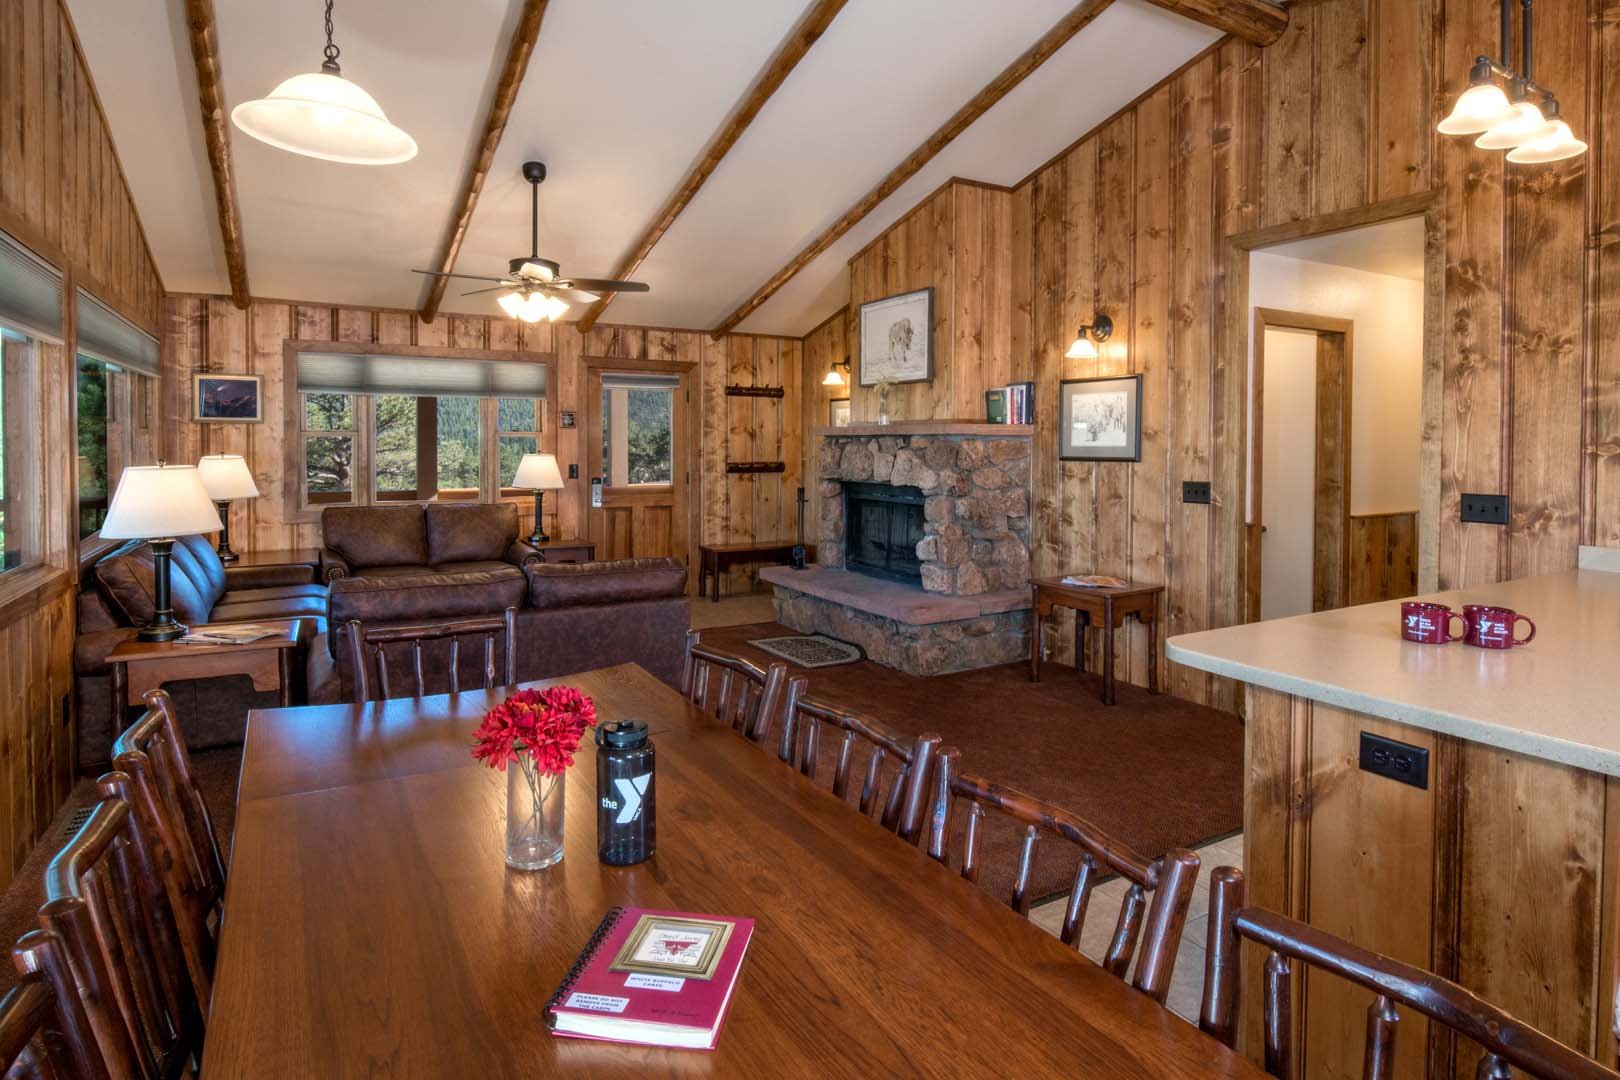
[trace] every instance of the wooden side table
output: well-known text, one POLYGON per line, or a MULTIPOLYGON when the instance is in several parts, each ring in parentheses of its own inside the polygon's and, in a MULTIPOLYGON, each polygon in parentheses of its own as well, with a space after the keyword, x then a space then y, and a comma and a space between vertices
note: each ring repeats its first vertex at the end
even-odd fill
MULTIPOLYGON (((703 596, 705 579, 710 582, 712 602, 719 603, 720 575, 733 565, 752 562, 787 563, 791 561, 796 542, 756 541, 752 542, 700 544, 700 572, 697 595, 703 596)), ((817 555, 814 544, 805 544, 807 562, 813 564, 817 555)))
POLYGON ((1123 624, 1127 616, 1134 616, 1149 629, 1148 673, 1149 691, 1158 694, 1158 607, 1165 586, 1132 584, 1115 588, 1091 588, 1064 584, 1061 578, 1032 579, 1030 680, 1040 681, 1041 647, 1041 621, 1057 607, 1072 608, 1076 613, 1076 668, 1085 672, 1084 628, 1096 625, 1103 633, 1103 672, 1102 703, 1115 705, 1114 630, 1123 624))
POLYGON ((595 560, 595 544, 590 541, 576 538, 552 539, 534 546, 539 550, 542 563, 559 564, 589 562, 595 560))
MULTIPOLYGON (((294 665, 304 621, 294 620, 257 620, 252 624, 277 629, 276 635, 253 642, 227 645, 185 644, 178 642, 144 642, 132 639, 116 647, 107 657, 111 672, 111 704, 115 736, 123 729, 126 709, 142 703, 142 695, 168 682, 234 675, 248 675, 256 691, 278 690, 280 707, 293 706, 296 673, 294 665)), ((193 626, 191 630, 204 630, 208 626, 193 626)))

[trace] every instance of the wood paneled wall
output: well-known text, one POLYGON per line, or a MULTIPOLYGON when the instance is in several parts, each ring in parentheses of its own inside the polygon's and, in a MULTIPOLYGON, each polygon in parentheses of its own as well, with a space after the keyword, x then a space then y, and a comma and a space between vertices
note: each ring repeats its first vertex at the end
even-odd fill
MULTIPOLYGON (((227 296, 173 296, 166 303, 163 349, 165 449, 172 461, 193 461, 204 453, 243 453, 253 469, 262 497, 232 504, 232 537, 240 550, 318 546, 319 525, 287 521, 284 496, 285 415, 297 386, 294 373, 284 371, 283 344, 288 338, 530 351, 552 356, 551 391, 543 445, 557 453, 565 475, 569 464, 580 464, 580 477, 546 502, 552 536, 579 536, 589 495, 585 450, 584 357, 691 363, 698 372, 703 405, 699 460, 691 462, 690 517, 703 539, 721 542, 790 535, 803 455, 799 435, 800 340, 735 334, 715 343, 705 333, 600 324, 582 336, 570 324, 529 326, 499 317, 443 315, 427 324, 412 312, 257 300, 245 311, 235 308, 227 296), (259 424, 202 424, 192 421, 192 374, 204 371, 248 372, 264 377, 264 422, 259 424), (783 459, 788 469, 782 474, 730 477, 723 470, 728 453, 735 460, 783 459), (784 400, 723 397, 725 383, 787 386, 784 400), (560 428, 559 411, 575 411, 577 427, 560 428)), ((527 498, 518 502, 525 529, 532 525, 532 503, 527 498)))
MULTIPOLYGON (((816 469, 818 441, 813 433, 829 425, 831 400, 851 397, 852 387, 848 384, 836 387, 823 386, 822 381, 835 364, 851 360, 849 308, 845 307, 836 312, 810 332, 803 340, 802 415, 801 426, 806 435, 804 446, 805 459, 804 464, 807 501, 805 516, 807 542, 816 543, 819 536, 821 497, 816 469)), ((850 373, 840 367, 839 372, 850 379, 850 373)))
POLYGON ((71 709, 77 531, 74 455, 74 353, 72 337, 72 298, 75 286, 86 289, 136 323, 155 332, 160 321, 163 287, 149 251, 68 13, 59 0, 0 0, 0 228, 64 273, 67 344, 39 348, 38 427, 30 433, 38 439, 43 528, 42 564, 0 577, 0 888, 8 883, 72 787, 76 738, 71 709))
POLYGON ((1418 514, 1414 511, 1367 515, 1352 515, 1349 519, 1348 548, 1349 571, 1347 604, 1356 605, 1412 596, 1418 592, 1417 554, 1418 514))

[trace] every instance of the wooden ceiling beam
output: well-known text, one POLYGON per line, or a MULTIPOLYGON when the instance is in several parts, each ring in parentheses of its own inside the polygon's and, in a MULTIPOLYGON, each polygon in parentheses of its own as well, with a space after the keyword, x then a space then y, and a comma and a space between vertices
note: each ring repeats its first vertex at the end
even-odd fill
POLYGON ((1084 0, 967 102, 852 207, 760 286, 753 295, 709 332, 717 340, 732 330, 928 163, 954 139, 1016 87, 1111 4, 1113 0, 1084 0))
MULTIPOLYGON (((695 196, 766 104, 843 8, 848 0, 815 0, 779 47, 699 158, 668 198, 627 255, 615 268, 612 278, 623 280, 635 273, 657 243, 695 196)), ((617 294, 609 293, 593 304, 575 325, 582 334, 590 329, 617 294)))
MULTIPOLYGON (((456 206, 434 266, 443 273, 452 272, 508 121, 537 39, 548 0, 526 0, 514 31, 500 76, 484 122, 479 148, 464 180, 456 206)), ((424 322, 432 322, 437 316, 449 279, 444 277, 434 277, 429 280, 419 313, 424 322)))
POLYGON ((232 301, 239 309, 246 309, 250 301, 241 215, 234 174, 227 114, 223 90, 216 21, 212 0, 187 0, 188 37, 194 63, 205 142, 215 191, 217 214, 226 263, 232 301))
POLYGON ((1287 27, 1289 18, 1287 10, 1278 4, 1259 0, 1150 0, 1156 5, 1240 38, 1259 47, 1269 46, 1277 40, 1287 27))

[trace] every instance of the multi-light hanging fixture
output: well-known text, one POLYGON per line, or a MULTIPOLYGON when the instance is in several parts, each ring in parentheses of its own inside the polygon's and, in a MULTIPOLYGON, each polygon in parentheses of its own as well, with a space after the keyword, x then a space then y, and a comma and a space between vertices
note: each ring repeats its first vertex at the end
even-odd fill
POLYGON ((1451 113, 1437 126, 1440 133, 1451 135, 1479 135, 1474 144, 1482 149, 1508 150, 1507 160, 1517 163, 1544 163, 1575 157, 1589 149, 1586 143, 1575 137, 1568 124, 1560 117, 1557 97, 1532 79, 1532 0, 1519 0, 1522 13, 1521 69, 1513 69, 1511 49, 1511 0, 1501 0, 1501 62, 1484 55, 1477 57, 1469 75, 1469 87, 1458 99, 1451 113))

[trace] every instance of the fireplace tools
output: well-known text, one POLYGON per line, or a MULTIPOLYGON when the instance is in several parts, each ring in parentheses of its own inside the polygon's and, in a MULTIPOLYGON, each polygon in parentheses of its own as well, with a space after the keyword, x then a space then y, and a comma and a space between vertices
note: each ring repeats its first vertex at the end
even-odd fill
POLYGON ((804 539, 804 528, 803 513, 806 502, 805 489, 802 485, 797 490, 797 541, 792 550, 791 556, 793 568, 797 570, 807 569, 807 552, 804 539))

